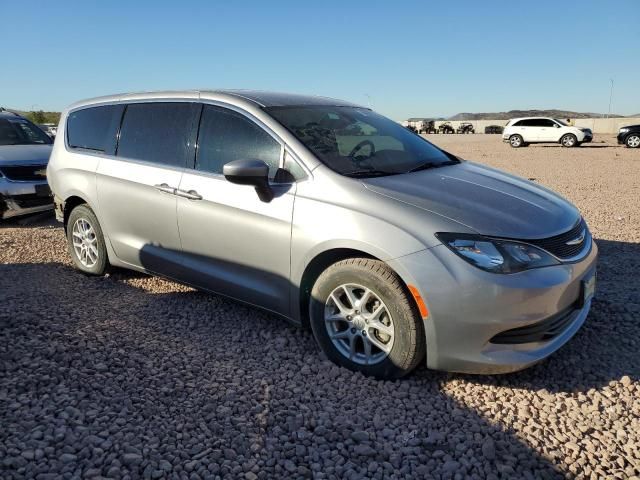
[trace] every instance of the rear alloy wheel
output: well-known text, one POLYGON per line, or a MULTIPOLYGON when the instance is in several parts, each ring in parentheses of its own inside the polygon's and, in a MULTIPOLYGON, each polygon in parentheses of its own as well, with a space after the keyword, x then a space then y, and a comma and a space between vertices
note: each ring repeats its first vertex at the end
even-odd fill
POLYGON ((560 142, 563 146, 569 148, 574 147, 578 145, 578 142, 576 136, 572 134, 566 134, 561 138, 560 142))
POLYGON ((108 264, 107 259, 107 253, 101 228, 93 211, 86 205, 80 205, 73 209, 69 217, 67 225, 67 236, 69 252, 76 267, 83 272, 90 275, 104 275, 108 264))
POLYGON ((313 287, 310 302, 310 316, 313 333, 320 346, 331 361, 352 370, 383 379, 401 378, 415 368, 425 355, 425 341, 422 321, 416 307, 399 277, 383 262, 365 258, 352 258, 335 263, 322 273, 313 287))
POLYGON ((631 134, 633 135, 628 136, 625 143, 630 148, 639 148, 640 146, 640 135, 636 134, 631 134))
POLYGON ((512 135, 509 139, 509 141, 510 145, 514 148, 518 148, 524 145, 523 138, 519 135, 512 135))

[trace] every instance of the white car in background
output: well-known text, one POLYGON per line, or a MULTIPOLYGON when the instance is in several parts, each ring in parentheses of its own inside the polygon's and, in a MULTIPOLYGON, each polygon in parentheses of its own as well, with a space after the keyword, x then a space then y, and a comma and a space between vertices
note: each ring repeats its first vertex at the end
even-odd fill
POLYGON ((587 142, 591 142, 593 138, 593 134, 590 129, 571 126, 560 120, 547 117, 529 117, 525 118, 518 118, 510 120, 504 130, 502 137, 504 142, 508 142, 512 147, 517 148, 525 146, 531 143, 559 143, 565 147, 574 147, 587 142))

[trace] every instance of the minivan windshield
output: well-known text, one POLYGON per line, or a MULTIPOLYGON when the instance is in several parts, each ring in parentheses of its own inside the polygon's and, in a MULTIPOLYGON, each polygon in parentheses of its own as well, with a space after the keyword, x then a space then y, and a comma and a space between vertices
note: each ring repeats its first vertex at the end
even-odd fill
POLYGON ((326 165, 333 170, 343 175, 355 177, 372 177, 398 174, 459 163, 459 160, 434 146, 423 138, 397 123, 366 108, 341 106, 289 106, 287 107, 269 107, 265 110, 291 132, 326 165))
POLYGON ((0 118, 0 145, 22 145, 45 144, 52 144, 52 139, 40 129, 24 118, 17 117, 15 118, 0 118))
POLYGON ((564 126, 568 126, 568 124, 561 120, 554 118, 553 120, 558 123, 564 126))

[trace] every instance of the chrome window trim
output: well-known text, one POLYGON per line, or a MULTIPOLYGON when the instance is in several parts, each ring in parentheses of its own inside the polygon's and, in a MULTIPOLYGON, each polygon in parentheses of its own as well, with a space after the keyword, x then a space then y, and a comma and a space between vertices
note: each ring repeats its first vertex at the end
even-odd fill
MULTIPOLYGON (((208 99, 198 99, 190 97, 178 97, 174 98, 121 99, 84 105, 71 109, 66 113, 64 121, 64 142, 65 150, 69 153, 87 155, 95 157, 160 168, 168 168, 172 170, 201 174, 212 177, 220 177, 224 179, 224 175, 196 170, 195 167, 179 167, 109 154, 99 151, 76 147, 71 147, 68 143, 67 119, 70 114, 77 111, 96 107, 114 105, 125 105, 140 103, 196 103, 202 105, 210 105, 228 109, 241 115, 260 127, 279 143, 281 148, 279 165, 281 169, 284 165, 284 156, 286 151, 296 163, 300 166, 307 176, 292 183, 299 183, 313 178, 312 173, 291 147, 287 145, 285 141, 266 124, 254 115, 239 106, 220 101, 208 99)), ((117 141, 119 144, 120 128, 117 130, 117 141)), ((277 185, 285 185, 290 183, 277 183, 277 185)))

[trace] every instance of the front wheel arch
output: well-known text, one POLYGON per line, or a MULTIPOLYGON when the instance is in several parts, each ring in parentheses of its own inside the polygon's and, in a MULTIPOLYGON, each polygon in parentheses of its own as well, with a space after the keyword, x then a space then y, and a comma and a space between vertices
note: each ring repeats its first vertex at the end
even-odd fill
POLYGON ((302 275, 298 290, 298 295, 297 308, 299 308, 299 317, 301 325, 306 329, 310 328, 309 307, 312 289, 320 275, 328 268, 335 263, 352 258, 366 258, 379 261, 383 263, 398 276, 407 294, 416 304, 416 308, 420 309, 416 302, 413 294, 410 290, 406 280, 403 275, 404 272, 399 271, 386 262, 375 255, 358 249, 350 248, 333 248, 318 253, 307 265, 302 275))
POLYGON ((316 255, 307 265, 302 275, 299 288, 298 304, 300 321, 304 328, 310 328, 309 308, 311 292, 315 283, 318 278, 328 267, 337 262, 351 258, 369 258, 379 260, 376 257, 360 250, 349 248, 333 248, 322 252, 316 255))

